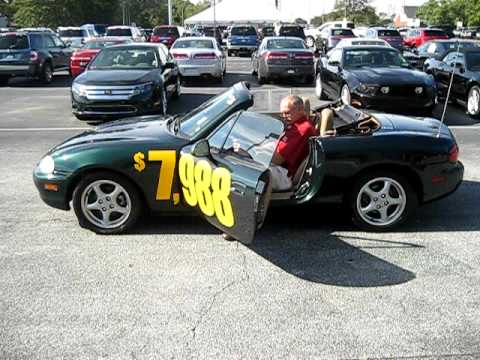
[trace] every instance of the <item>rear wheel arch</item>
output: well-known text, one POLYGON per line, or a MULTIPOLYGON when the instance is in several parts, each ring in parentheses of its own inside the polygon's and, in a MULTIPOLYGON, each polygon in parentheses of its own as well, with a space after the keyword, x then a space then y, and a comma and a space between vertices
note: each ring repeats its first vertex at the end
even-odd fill
POLYGON ((121 177, 125 180, 129 182, 132 186, 136 188, 141 197, 142 202, 145 206, 149 206, 144 192, 142 188, 137 185, 132 179, 123 173, 119 171, 106 167, 96 167, 94 168, 90 168, 84 169, 78 172, 74 177, 69 186, 67 190, 67 196, 66 198, 68 203, 73 200, 73 194, 76 188, 79 184, 82 179, 86 176, 101 172, 106 172, 116 176, 121 177))
POLYGON ((369 173, 381 171, 392 172, 404 177, 409 182, 417 196, 418 202, 419 204, 423 203, 423 187, 421 179, 419 175, 413 170, 407 166, 399 164, 384 163, 386 164, 373 165, 362 169, 349 179, 347 185, 347 189, 343 195, 343 203, 347 203, 352 191, 355 184, 358 180, 369 173))

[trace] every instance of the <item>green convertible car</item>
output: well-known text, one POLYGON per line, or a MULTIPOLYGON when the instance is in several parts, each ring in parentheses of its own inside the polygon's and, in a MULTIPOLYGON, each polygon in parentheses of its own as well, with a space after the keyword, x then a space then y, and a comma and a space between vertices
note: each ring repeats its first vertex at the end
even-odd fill
MULTIPOLYGON (((271 192, 269 165, 284 126, 277 114, 261 114, 246 110, 254 103, 247 83, 239 83, 185 115, 167 116, 156 115, 125 119, 104 124, 73 137, 50 150, 40 161, 34 171, 34 181, 42 198, 48 205, 67 211, 72 204, 81 226, 102 234, 117 234, 132 228, 143 211, 166 213, 197 210, 216 227, 245 243, 251 242, 257 229, 263 224, 269 204, 298 204, 308 202, 336 201, 345 203, 351 210, 353 221, 363 229, 376 231, 390 229, 404 221, 417 205, 440 198, 453 192, 461 184, 464 167, 458 159, 458 147, 450 130, 435 119, 415 119, 397 115, 379 114, 371 115, 348 106, 331 103, 323 106, 333 110, 337 136, 321 138, 317 136, 311 137, 309 154, 293 178, 293 188, 283 192, 271 192)), ((313 122, 321 120, 321 107, 311 113, 313 122)))

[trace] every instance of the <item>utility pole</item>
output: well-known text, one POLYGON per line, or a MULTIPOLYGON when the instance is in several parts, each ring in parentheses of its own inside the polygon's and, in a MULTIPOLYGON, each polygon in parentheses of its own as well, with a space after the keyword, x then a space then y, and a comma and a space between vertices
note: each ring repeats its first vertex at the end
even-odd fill
POLYGON ((213 17, 214 27, 214 37, 216 37, 216 0, 213 0, 213 15, 214 19, 213 17))
POLYGON ((172 0, 168 0, 168 19, 169 25, 172 25, 172 0))

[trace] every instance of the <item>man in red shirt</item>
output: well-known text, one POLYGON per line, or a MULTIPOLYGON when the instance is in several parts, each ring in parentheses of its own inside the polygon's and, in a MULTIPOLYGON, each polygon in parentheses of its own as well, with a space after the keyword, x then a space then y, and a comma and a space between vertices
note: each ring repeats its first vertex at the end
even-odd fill
POLYGON ((292 183, 292 179, 303 161, 308 155, 308 138, 316 135, 316 131, 313 125, 305 113, 303 100, 297 96, 288 96, 281 100, 280 111, 285 123, 285 129, 283 134, 277 143, 277 147, 273 156, 271 169, 273 178, 272 181, 272 189, 279 191, 291 189, 292 183))

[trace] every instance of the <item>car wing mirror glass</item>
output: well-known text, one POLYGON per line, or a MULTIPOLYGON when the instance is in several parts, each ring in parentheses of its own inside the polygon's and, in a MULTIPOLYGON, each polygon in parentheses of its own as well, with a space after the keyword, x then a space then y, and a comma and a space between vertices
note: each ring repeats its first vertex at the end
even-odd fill
POLYGON ((203 139, 196 142, 193 146, 192 151, 192 155, 196 157, 208 157, 210 154, 210 148, 209 143, 207 139, 203 139))

